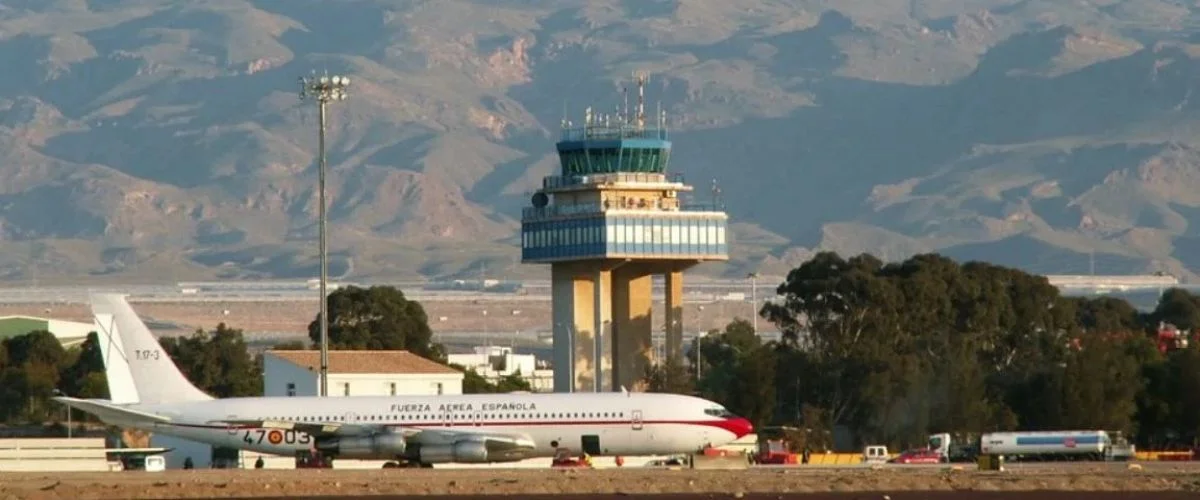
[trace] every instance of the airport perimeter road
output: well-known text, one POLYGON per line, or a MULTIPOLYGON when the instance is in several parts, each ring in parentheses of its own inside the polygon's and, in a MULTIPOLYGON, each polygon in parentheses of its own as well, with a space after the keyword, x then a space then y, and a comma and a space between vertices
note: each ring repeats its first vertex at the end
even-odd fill
MULTIPOLYGON (((898 491, 888 493, 885 497, 874 493, 869 498, 858 492, 788 493, 748 493, 740 496, 735 493, 667 494, 607 494, 523 495, 520 500, 723 500, 734 498, 745 500, 862 500, 879 498, 889 500, 1092 500, 1194 500, 1198 495, 1190 492, 1079 492, 1056 491, 1018 492, 940 491, 898 491)), ((372 500, 446 500, 496 499, 507 497, 483 495, 442 495, 432 496, 402 495, 381 495, 366 497, 372 500)), ((352 496, 333 496, 329 497, 309 497, 313 500, 346 500, 360 498, 352 496)), ((243 497, 249 500, 289 500, 288 497, 243 497)))
MULTIPOLYGON (((1016 473, 1054 473, 1105 474, 1113 472, 1124 473, 1130 471, 1131 466, 1149 472, 1195 473, 1200 475, 1200 461, 1192 462, 1082 462, 1014 462, 1004 464, 1004 470, 1016 473)), ((784 470, 808 474, 821 474, 831 470, 869 470, 906 471, 914 473, 943 472, 952 469, 968 472, 979 471, 975 463, 955 463, 950 464, 868 464, 824 465, 754 465, 752 469, 775 470, 784 470)))
POLYGON ((1077 471, 1042 469, 1000 472, 952 471, 933 469, 855 470, 815 469, 679 470, 635 468, 617 469, 480 469, 262 470, 203 470, 158 472, 0 473, 0 498, 67 500, 146 498, 278 497, 295 498, 400 495, 460 495, 468 497, 483 495, 513 495, 525 498, 542 495, 690 493, 695 497, 714 492, 726 495, 764 493, 789 496, 798 493, 867 492, 890 495, 894 492, 935 491, 1198 491, 1200 469, 1196 466, 1134 470, 1117 467, 1077 471))

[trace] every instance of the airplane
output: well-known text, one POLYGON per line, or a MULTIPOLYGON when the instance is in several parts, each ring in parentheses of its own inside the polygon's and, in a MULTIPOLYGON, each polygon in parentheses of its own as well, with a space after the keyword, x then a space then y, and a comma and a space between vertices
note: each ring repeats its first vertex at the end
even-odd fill
POLYGON ((110 391, 110 399, 83 399, 60 395, 54 400, 94 415, 107 424, 146 431, 212 445, 286 456, 312 454, 331 460, 336 458, 386 460, 384 467, 431 467, 435 464, 512 462, 533 458, 559 456, 564 448, 592 455, 635 456, 683 454, 727 443, 754 432, 750 422, 712 401, 686 395, 638 392, 473 394, 428 396, 252 397, 215 399, 188 381, 121 294, 91 294, 92 309, 110 391))

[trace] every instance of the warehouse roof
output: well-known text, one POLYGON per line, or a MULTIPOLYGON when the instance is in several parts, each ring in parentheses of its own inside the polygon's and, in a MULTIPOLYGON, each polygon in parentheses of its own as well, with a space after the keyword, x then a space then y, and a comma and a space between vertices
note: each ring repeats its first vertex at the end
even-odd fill
MULTIPOLYGON (((344 374, 384 373, 391 374, 462 374, 460 371, 404 350, 329 350, 329 372, 344 374)), ((320 369, 320 350, 268 350, 263 354, 272 355, 296 365, 315 371, 320 369)))

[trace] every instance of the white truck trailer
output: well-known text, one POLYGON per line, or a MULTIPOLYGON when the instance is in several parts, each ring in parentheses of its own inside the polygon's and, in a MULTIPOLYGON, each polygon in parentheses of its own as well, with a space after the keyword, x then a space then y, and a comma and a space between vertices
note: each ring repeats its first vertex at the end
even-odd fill
POLYGON ((1089 430, 994 432, 983 434, 974 439, 959 439, 957 443, 948 432, 929 436, 929 448, 938 451, 946 462, 973 461, 979 455, 1003 456, 1007 461, 1035 460, 1131 460, 1134 455, 1134 447, 1118 433, 1115 439, 1107 431, 1089 430))

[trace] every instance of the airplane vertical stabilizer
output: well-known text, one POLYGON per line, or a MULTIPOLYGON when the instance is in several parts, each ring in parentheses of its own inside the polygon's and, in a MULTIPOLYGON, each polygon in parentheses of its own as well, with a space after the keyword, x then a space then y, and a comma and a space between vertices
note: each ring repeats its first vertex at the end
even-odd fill
POLYGON ((114 352, 105 352, 107 376, 111 384, 116 380, 119 390, 112 391, 115 399, 117 391, 128 399, 128 391, 123 381, 128 380, 132 382, 134 395, 141 404, 167 403, 212 400, 211 396, 204 393, 187 380, 146 326, 120 294, 92 294, 91 299, 93 314, 96 319, 101 343, 114 352), (122 369, 130 374, 128 379, 123 378, 122 369), (108 338, 119 339, 119 342, 106 342, 108 338))
POLYGON ((139 399, 136 387, 133 380, 129 365, 123 355, 124 351, 120 336, 116 334, 116 326, 112 314, 99 314, 93 313, 94 326, 105 369, 105 373, 111 402, 117 404, 137 403, 139 399))

